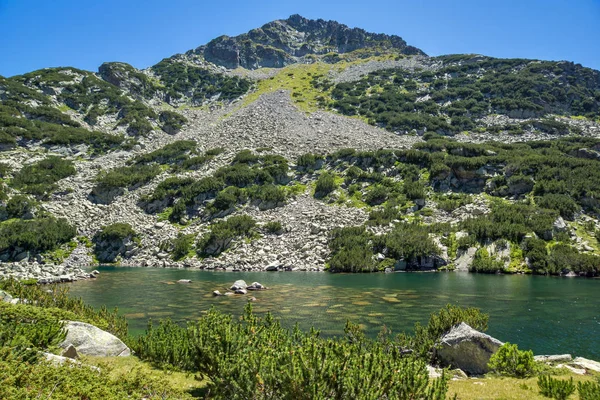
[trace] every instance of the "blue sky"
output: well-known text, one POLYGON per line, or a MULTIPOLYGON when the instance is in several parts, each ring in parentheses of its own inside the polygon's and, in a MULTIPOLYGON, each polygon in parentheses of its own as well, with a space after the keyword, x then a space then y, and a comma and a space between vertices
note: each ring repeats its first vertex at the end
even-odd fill
POLYGON ((0 0, 0 75, 10 76, 49 66, 70 66, 95 71, 103 61, 124 61, 138 68, 148 67, 169 56, 198 46, 222 34, 237 35, 275 19, 286 18, 295 12, 309 18, 333 19, 353 27, 360 27, 369 31, 400 35, 410 44, 420 48, 430 55, 461 53, 476 53, 500 57, 516 57, 572 61, 600 70, 600 0, 468 0, 462 1, 440 0, 419 1, 409 0, 327 1, 306 0, 284 1, 266 0, 262 1, 144 0, 0 0))

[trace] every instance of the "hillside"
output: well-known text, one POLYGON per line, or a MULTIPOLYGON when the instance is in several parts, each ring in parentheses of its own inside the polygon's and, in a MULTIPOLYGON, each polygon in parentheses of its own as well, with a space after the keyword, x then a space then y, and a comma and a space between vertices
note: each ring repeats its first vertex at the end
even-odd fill
POLYGON ((143 71, 121 62, 102 63, 97 73, 66 67, 50 68, 0 80, 0 274, 53 281, 87 277, 78 267, 103 263, 126 265, 256 270, 373 271, 458 269, 482 272, 599 275, 600 222, 600 72, 573 63, 465 55, 430 57, 397 36, 371 33, 331 21, 311 20, 295 15, 235 37, 220 37, 184 54, 174 55, 143 71))

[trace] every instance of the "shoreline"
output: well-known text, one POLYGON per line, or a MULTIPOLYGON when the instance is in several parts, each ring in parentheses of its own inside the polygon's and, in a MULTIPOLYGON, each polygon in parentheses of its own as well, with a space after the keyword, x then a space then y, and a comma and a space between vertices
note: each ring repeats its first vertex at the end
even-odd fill
POLYGON ((363 272, 352 273, 344 272, 333 272, 320 268, 294 268, 271 264, 263 268, 222 266, 193 266, 180 261, 175 264, 156 263, 158 265, 120 264, 90 264, 77 266, 68 264, 41 264, 36 261, 26 262, 0 263, 0 278, 13 278, 21 281, 36 280, 38 284, 47 284, 66 283, 97 278, 95 268, 112 267, 166 269, 172 269, 193 271, 222 272, 236 273, 243 272, 304 272, 327 273, 334 275, 339 274, 385 274, 408 273, 461 273, 491 275, 516 275, 543 276, 561 278, 578 278, 597 279, 600 277, 571 273, 559 275, 547 274, 536 274, 520 271, 489 274, 458 270, 445 269, 441 270, 406 270, 363 272))

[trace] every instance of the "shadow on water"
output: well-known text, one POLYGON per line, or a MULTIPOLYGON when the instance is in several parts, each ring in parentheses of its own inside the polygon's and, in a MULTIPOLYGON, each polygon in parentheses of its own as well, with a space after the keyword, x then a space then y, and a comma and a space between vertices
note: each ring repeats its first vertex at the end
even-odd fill
POLYGON ((338 335, 342 333, 345 321, 349 319, 362 325, 368 334, 375 336, 384 324, 395 333, 411 330, 415 322, 425 323, 429 315, 449 303, 467 307, 478 307, 490 315, 489 333, 504 341, 518 343, 521 348, 530 348, 537 354, 571 353, 590 358, 600 358, 600 347, 596 344, 600 334, 598 280, 530 276, 504 276, 461 273, 351 274, 264 272, 215 272, 190 270, 113 267, 101 267, 99 279, 71 283, 71 294, 80 297, 93 306, 117 307, 128 318, 131 332, 137 334, 143 332, 149 318, 156 319, 168 318, 180 322, 195 320, 213 306, 224 312, 240 316, 249 297, 254 296, 257 300, 253 305, 255 311, 261 314, 269 311, 290 327, 297 323, 305 330, 313 326, 321 330, 323 335, 338 335), (244 279, 249 283, 257 281, 269 287, 268 291, 252 292, 247 296, 213 297, 213 290, 224 292, 236 279, 244 279), (190 284, 176 283, 180 279, 192 279, 190 284))

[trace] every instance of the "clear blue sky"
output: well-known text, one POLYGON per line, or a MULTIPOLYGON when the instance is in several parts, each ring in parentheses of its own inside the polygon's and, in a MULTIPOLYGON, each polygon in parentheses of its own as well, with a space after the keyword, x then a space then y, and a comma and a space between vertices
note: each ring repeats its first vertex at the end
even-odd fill
POLYGON ((461 53, 476 53, 500 57, 516 57, 572 61, 600 70, 600 0, 387 0, 340 1, 334 0, 255 1, 151 0, 0 0, 0 75, 10 76, 49 66, 70 66, 95 71, 103 61, 124 61, 140 69, 150 66, 162 59, 198 46, 222 34, 237 35, 275 19, 286 18, 295 12, 309 18, 333 19, 353 27, 360 27, 369 31, 400 35, 410 44, 420 48, 430 55, 461 53))

